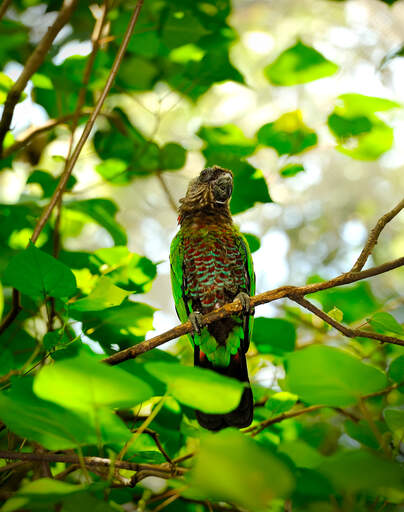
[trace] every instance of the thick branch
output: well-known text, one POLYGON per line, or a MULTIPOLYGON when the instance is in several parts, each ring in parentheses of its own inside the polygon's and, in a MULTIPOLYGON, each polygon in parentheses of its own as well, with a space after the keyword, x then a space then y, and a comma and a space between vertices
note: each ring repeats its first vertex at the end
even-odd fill
POLYGON ((349 338, 364 337, 377 340, 381 342, 385 342, 404 346, 404 341, 397 338, 373 332, 357 329, 348 328, 334 319, 303 297, 292 297, 293 300, 317 316, 349 338))
POLYGON ((76 464, 80 464, 81 460, 87 467, 108 467, 112 466, 117 469, 124 469, 134 471, 157 471, 161 473, 172 475, 174 473, 177 475, 183 474, 186 470, 185 468, 175 468, 167 463, 158 465, 137 463, 126 461, 113 460, 106 458, 86 456, 81 458, 79 456, 71 454, 46 452, 34 453, 21 453, 10 451, 1 450, 0 453, 0 459, 32 461, 62 462, 76 464))
MULTIPOLYGON (((318 291, 348 284, 370 277, 381 274, 404 265, 404 257, 402 257, 382 265, 359 272, 351 272, 343 274, 331 280, 299 287, 291 286, 285 286, 259 294, 251 298, 251 306, 253 307, 284 298, 289 297, 293 300, 318 291)), ((121 351, 106 358, 102 361, 112 365, 118 364, 129 359, 133 359, 139 355, 159 346, 166 342, 186 334, 192 332, 192 323, 188 321, 169 330, 162 334, 121 351)), ((238 300, 203 316, 202 321, 203 325, 208 325, 214 321, 222 319, 242 311, 242 305, 238 300)), ((384 339, 383 341, 394 342, 398 344, 404 344, 402 341, 396 338, 387 337, 391 340, 384 339)), ((365 330, 367 338, 368 333, 365 330)))
POLYGON ((393 209, 385 214, 379 219, 374 227, 370 232, 367 241, 358 258, 351 270, 351 272, 357 272, 361 270, 365 264, 374 247, 377 243, 379 235, 387 223, 391 221, 404 207, 404 199, 402 199, 393 209))
POLYGON ((44 60, 54 40, 62 28, 69 20, 77 4, 77 0, 65 0, 61 9, 55 21, 50 27, 28 59, 19 77, 8 93, 4 106, 2 117, 0 123, 0 157, 2 153, 3 142, 6 134, 10 127, 15 107, 19 100, 30 78, 38 69, 44 60))

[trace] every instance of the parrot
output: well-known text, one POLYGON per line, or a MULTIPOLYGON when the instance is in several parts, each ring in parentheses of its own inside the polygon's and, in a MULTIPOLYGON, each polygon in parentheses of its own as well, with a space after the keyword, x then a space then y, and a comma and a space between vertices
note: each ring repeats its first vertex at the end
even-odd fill
POLYGON ((203 169, 197 177, 190 181, 186 194, 180 201, 178 223, 180 227, 170 246, 170 270, 173 295, 177 314, 181 322, 190 321, 194 329, 188 336, 194 348, 194 366, 210 369, 218 373, 237 379, 245 384, 239 405, 231 412, 224 414, 210 414, 197 410, 195 414, 199 424, 205 429, 216 431, 229 427, 244 428, 251 424, 253 416, 253 397, 249 381, 246 357, 253 325, 253 309, 250 305, 250 296, 255 295, 255 276, 251 253, 246 239, 233 222, 229 206, 233 190, 233 172, 215 165, 203 169), (203 326, 202 316, 238 299, 242 305, 242 312, 203 326))

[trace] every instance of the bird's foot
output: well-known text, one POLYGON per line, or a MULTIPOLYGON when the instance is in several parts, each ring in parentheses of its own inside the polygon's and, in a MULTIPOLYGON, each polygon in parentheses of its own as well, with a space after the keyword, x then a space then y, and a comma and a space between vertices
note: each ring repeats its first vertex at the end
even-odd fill
POLYGON ((246 293, 245 292, 241 292, 239 293, 238 293, 233 302, 239 300, 242 306, 242 312, 245 314, 254 315, 255 309, 255 308, 251 306, 251 300, 250 296, 246 293))
POLYGON ((201 331, 203 327, 203 323, 202 321, 203 315, 199 312, 192 312, 189 316, 189 321, 191 322, 193 329, 193 331, 199 335, 201 334, 201 331))

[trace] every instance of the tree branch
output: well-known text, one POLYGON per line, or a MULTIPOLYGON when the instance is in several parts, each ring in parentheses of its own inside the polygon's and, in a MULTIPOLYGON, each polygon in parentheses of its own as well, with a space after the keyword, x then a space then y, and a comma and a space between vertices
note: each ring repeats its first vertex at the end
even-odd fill
POLYGON ((156 174, 157 178, 159 181, 169 203, 171 207, 175 214, 177 214, 177 205, 169 189, 165 180, 162 175, 162 171, 158 171, 156 174))
POLYGON ((64 0, 63 5, 54 23, 49 27, 47 31, 28 59, 20 75, 9 91, 5 102, 2 117, 0 123, 0 158, 2 155, 2 149, 5 136, 10 127, 15 107, 19 100, 30 78, 38 69, 44 60, 53 42, 57 35, 70 18, 77 4, 77 0, 64 0))
MULTIPOLYGON (((322 408, 328 408, 333 409, 337 412, 347 416, 354 421, 358 421, 358 418, 345 410, 327 405, 313 405, 293 411, 286 412, 272 418, 263 421, 246 429, 243 430, 244 433, 251 433, 251 436, 255 436, 267 427, 285 420, 299 416, 322 408)), ((395 383, 383 389, 360 397, 362 401, 373 397, 385 395, 404 384, 404 383, 395 383)))
POLYGON ((1 20, 10 5, 12 0, 3 0, 3 1, 0 7, 0 20, 1 20))
POLYGON ((64 462, 66 463, 79 464, 81 460, 87 467, 108 467, 112 466, 117 469, 124 469, 134 471, 155 471, 167 475, 166 478, 186 473, 186 469, 179 467, 173 468, 173 466, 167 463, 157 465, 137 463, 121 460, 112 460, 108 458, 94 457, 90 456, 80 457, 74 454, 46 452, 34 453, 21 453, 10 451, 0 450, 0 459, 31 461, 64 462))
POLYGON ((365 264, 374 247, 377 243, 379 235, 387 223, 391 221, 404 207, 404 199, 402 199, 393 209, 385 214, 378 220, 376 224, 370 232, 367 241, 358 258, 351 270, 351 272, 357 272, 361 270, 365 264))
POLYGON ((349 338, 364 337, 377 340, 385 344, 385 342, 404 346, 404 338, 402 341, 398 338, 359 329, 355 329, 349 328, 340 323, 327 314, 303 297, 291 297, 292 300, 311 312, 317 316, 349 338))
MULTIPOLYGON (((370 277, 381 274, 404 265, 404 257, 386 263, 360 272, 351 272, 343 274, 331 280, 307 285, 299 287, 293 286, 285 286, 259 294, 251 298, 251 306, 253 307, 284 298, 290 298, 293 300, 318 291, 348 284, 370 277)), ((188 321, 169 330, 162 334, 116 353, 102 360, 109 364, 114 365, 133 358, 182 335, 192 332, 192 324, 188 321)), ((203 325, 207 325, 215 321, 225 318, 242 311, 242 306, 239 300, 225 305, 221 308, 203 316, 202 321, 203 325)), ((389 337, 385 337, 382 341, 404 345, 404 341, 397 338, 389 337)), ((363 331, 369 337, 367 331, 363 331)))

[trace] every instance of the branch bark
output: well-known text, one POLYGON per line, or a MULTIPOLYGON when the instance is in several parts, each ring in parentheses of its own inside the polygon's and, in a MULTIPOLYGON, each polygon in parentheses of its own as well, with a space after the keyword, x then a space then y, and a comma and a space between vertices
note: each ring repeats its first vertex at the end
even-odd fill
MULTIPOLYGON (((293 300, 318 291, 357 282, 366 278, 381 274, 404 265, 404 257, 386 263, 360 272, 351 272, 343 274, 331 280, 307 285, 299 287, 293 286, 285 286, 259 294, 251 298, 251 306, 253 307, 284 298, 290 298, 293 300)), ((192 332, 192 323, 188 321, 169 330, 162 334, 116 353, 102 360, 109 364, 114 365, 136 357, 173 339, 192 332)), ((227 317, 242 311, 242 305, 238 300, 203 316, 202 321, 203 325, 207 325, 213 322, 227 317)), ((374 334, 373 338, 385 342, 393 343, 404 346, 404 341, 397 338, 383 336, 374 334)), ((367 331, 363 331, 369 337, 367 331)))
POLYGON ((385 214, 378 220, 376 224, 370 232, 367 241, 358 258, 351 270, 351 272, 356 272, 361 271, 366 262, 378 240, 379 236, 385 225, 393 219, 404 207, 404 199, 402 199, 393 209, 385 214))
POLYGON ((12 0, 3 0, 3 1, 0 7, 0 20, 1 20, 10 5, 12 0))
POLYGON ((373 339, 377 340, 383 343, 386 342, 404 346, 404 338, 402 341, 398 338, 359 329, 355 329, 349 328, 340 323, 327 314, 303 297, 291 297, 293 301, 297 303, 317 316, 349 338, 361 337, 373 339))
POLYGON ((77 0, 64 0, 63 5, 55 21, 50 27, 28 59, 19 77, 10 90, 5 101, 4 108, 0 124, 0 158, 2 155, 2 149, 5 136, 10 127, 15 107, 19 100, 30 78, 38 69, 44 60, 53 42, 57 35, 63 27, 69 20, 77 4, 77 0))
POLYGON ((0 459, 28 461, 66 462, 64 463, 80 464, 80 460, 88 467, 108 467, 112 466, 117 469, 124 469, 134 471, 157 471, 163 474, 168 475, 167 478, 172 476, 184 474, 187 469, 178 467, 174 468, 169 463, 159 464, 147 464, 137 463, 121 460, 121 461, 98 457, 86 456, 82 458, 74 454, 46 452, 34 453, 21 453, 10 451, 0 450, 0 459))

